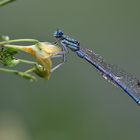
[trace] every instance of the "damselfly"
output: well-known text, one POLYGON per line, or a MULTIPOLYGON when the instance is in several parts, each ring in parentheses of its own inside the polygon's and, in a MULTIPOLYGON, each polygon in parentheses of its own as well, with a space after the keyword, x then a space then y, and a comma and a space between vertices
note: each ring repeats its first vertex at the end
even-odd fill
POLYGON ((99 71, 100 71, 101 75, 106 79, 117 85, 123 89, 136 103, 140 105, 140 81, 132 75, 129 73, 128 73, 117 66, 116 65, 108 64, 102 57, 91 50, 87 48, 83 48, 81 47, 79 42, 78 41, 71 38, 65 35, 64 34, 61 30, 57 30, 54 34, 55 37, 61 45, 63 50, 66 52, 68 51, 68 48, 74 52, 81 58, 85 60, 91 64, 99 71))

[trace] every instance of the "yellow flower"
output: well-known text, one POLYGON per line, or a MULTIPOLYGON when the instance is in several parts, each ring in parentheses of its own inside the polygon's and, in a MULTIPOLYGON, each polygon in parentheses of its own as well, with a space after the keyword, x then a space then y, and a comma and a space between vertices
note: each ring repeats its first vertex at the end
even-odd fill
POLYGON ((48 42, 39 42, 34 45, 24 46, 16 45, 6 44, 6 42, 3 46, 5 47, 14 48, 18 50, 20 50, 26 52, 30 54, 37 59, 37 62, 43 67, 39 67, 39 65, 36 70, 34 72, 40 76, 41 77, 46 78, 44 79, 49 79, 51 74, 52 64, 52 60, 50 60, 54 57, 58 56, 62 56, 61 52, 62 52, 61 48, 59 46, 52 44, 48 42))

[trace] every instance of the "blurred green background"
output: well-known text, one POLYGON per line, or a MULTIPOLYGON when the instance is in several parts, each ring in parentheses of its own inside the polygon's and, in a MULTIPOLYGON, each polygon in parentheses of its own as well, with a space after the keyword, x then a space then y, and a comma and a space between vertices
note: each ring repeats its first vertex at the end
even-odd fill
MULTIPOLYGON (((130 140, 135 139, 139 139, 140 121, 140 109, 121 89, 114 86, 103 79, 92 66, 78 58, 74 53, 70 52, 67 58, 66 64, 54 73, 49 81, 45 81, 41 79, 34 83, 31 83, 17 76, 0 73, 0 140, 94 140, 112 140, 125 139, 130 140)), ((140 79, 140 54, 140 7, 139 9, 140 1, 134 0, 133 1, 127 0, 57 0, 17 0, 17 1, 1 8, 0 9, 0 34, 5 35, 9 35, 12 39, 19 38, 33 38, 45 41, 54 42, 53 33, 56 28, 59 28, 65 31, 65 33, 80 41, 83 46, 90 48, 104 57, 108 62, 116 64, 139 77, 140 79)))

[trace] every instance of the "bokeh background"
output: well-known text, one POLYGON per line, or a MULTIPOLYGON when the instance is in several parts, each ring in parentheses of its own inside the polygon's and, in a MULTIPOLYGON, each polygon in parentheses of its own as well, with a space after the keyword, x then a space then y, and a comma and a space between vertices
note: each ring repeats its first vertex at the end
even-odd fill
MULTIPOLYGON (((49 81, 39 79, 38 82, 31 83, 17 76, 8 74, 0 73, 0 140, 94 140, 92 139, 101 140, 114 140, 123 139, 132 140, 139 139, 140 125, 140 109, 121 89, 114 86, 103 79, 92 66, 78 58, 74 53, 69 52, 66 64, 54 73, 49 81)), ((134 0, 133 1, 127 0, 68 0, 17 0, 17 1, 1 8, 0 9, 0 34, 5 35, 9 35, 12 39, 19 38, 34 38, 43 41, 54 42, 53 32, 58 28, 64 30, 69 35, 80 41, 83 46, 93 49, 97 53, 101 55, 110 63, 116 64, 140 78, 140 7, 139 9, 140 1, 134 0)), ((24 55, 20 55, 21 59, 24 55)))

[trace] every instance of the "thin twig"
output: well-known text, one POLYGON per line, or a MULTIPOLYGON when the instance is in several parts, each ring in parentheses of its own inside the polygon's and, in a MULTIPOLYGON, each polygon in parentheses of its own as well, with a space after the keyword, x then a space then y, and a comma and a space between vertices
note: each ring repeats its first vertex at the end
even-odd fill
POLYGON ((0 0, 0 7, 5 5, 14 1, 17 1, 15 0, 0 0))

